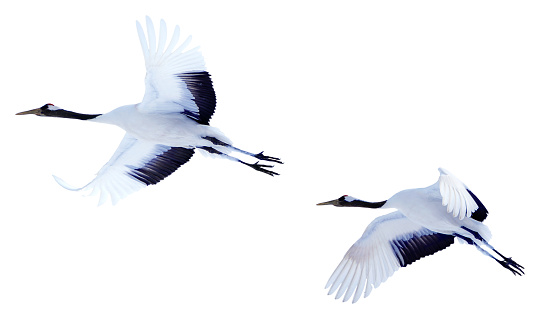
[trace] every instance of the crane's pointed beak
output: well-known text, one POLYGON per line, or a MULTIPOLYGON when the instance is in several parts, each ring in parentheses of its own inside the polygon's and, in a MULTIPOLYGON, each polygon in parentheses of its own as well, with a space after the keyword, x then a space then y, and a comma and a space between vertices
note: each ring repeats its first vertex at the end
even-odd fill
POLYGON ((338 206, 339 204, 339 199, 335 199, 335 200, 328 201, 326 202, 322 202, 315 205, 321 206, 324 205, 331 205, 338 206))
POLYGON ((25 115, 32 114, 39 115, 43 114, 40 112, 42 112, 41 108, 36 108, 38 109, 34 109, 27 111, 16 113, 16 115, 25 115))

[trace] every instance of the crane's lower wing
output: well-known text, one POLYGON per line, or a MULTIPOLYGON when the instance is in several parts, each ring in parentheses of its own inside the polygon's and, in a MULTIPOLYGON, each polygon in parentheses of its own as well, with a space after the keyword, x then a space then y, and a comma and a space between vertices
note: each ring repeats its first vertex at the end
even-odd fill
POLYGON ((454 236, 435 233, 409 220, 401 212, 397 211, 379 217, 369 224, 361 238, 351 247, 328 281, 326 288, 330 288, 328 294, 333 294, 337 289, 336 299, 343 297, 344 302, 349 300, 354 294, 353 303, 357 302, 363 293, 365 298, 371 293, 372 289, 377 287, 401 267, 404 267, 423 257, 433 254, 451 245, 454 241, 454 236))
POLYGON ((74 191, 80 191, 84 190, 89 191, 91 195, 99 195, 99 205, 103 204, 109 199, 115 204, 119 200, 134 192, 138 191, 148 185, 155 184, 162 180, 171 174, 179 167, 189 161, 194 153, 194 149, 178 147, 172 147, 139 140, 127 133, 111 158, 100 170, 95 178, 88 184, 80 188, 75 188, 70 186, 60 178, 54 176, 57 182, 66 189, 74 191))

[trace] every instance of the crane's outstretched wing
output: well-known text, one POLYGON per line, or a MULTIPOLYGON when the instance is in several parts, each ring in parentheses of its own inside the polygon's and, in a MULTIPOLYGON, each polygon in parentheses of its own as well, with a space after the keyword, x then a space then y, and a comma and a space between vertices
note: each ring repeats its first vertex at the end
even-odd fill
POLYGON ((457 217, 461 220, 466 217, 471 217, 471 214, 476 211, 479 207, 465 184, 464 184, 448 171, 442 168, 439 168, 440 175, 438 183, 439 183, 439 187, 442 198, 442 202, 443 206, 447 206, 447 212, 452 213, 454 217, 457 217))
POLYGON ((109 198, 114 205, 121 199, 132 193, 141 189, 148 185, 155 184, 162 180, 171 174, 179 167, 189 161, 195 150, 181 147, 172 147, 139 140, 128 134, 126 134, 120 144, 116 151, 111 158, 100 170, 95 178, 88 184, 80 188, 75 188, 70 186, 60 178, 55 176, 54 177, 59 184, 68 190, 77 191, 85 190, 90 192, 91 195, 99 195, 99 205, 104 204, 109 198))
POLYGON ((325 288, 330 288, 328 294, 330 295, 337 291, 335 298, 338 299, 342 297, 344 302, 348 301, 354 293, 353 303, 357 302, 363 293, 365 298, 371 293, 372 289, 377 287, 401 267, 404 267, 423 257, 433 254, 450 246, 454 241, 454 236, 435 233, 409 220, 399 210, 377 218, 369 224, 361 238, 350 248, 328 281, 325 288))
POLYGON ((146 16, 146 23, 148 39, 146 37, 141 24, 137 21, 137 29, 146 64, 145 93, 142 102, 137 106, 141 112, 156 113, 183 113, 201 124, 208 125, 210 119, 214 112, 216 104, 216 98, 211 79, 209 73, 205 71, 205 63, 202 55, 198 47, 185 51, 191 40, 190 36, 177 48, 179 41, 179 26, 175 27, 170 43, 166 48, 167 36, 166 23, 162 19, 160 23, 159 37, 156 48, 156 33, 151 19, 146 16))

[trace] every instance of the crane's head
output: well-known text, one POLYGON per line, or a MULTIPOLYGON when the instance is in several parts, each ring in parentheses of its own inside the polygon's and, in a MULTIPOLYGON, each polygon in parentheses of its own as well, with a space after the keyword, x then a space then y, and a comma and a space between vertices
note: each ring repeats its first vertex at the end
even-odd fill
POLYGON ((355 207, 376 208, 381 208, 387 201, 375 202, 367 202, 353 197, 348 195, 344 195, 337 199, 325 202, 319 203, 316 205, 331 205, 339 207, 355 207))
POLYGON ((61 109, 50 103, 48 103, 39 108, 17 113, 16 115, 24 115, 33 114, 39 116, 55 116, 53 115, 55 111, 61 110, 61 109))
POLYGON ((16 115, 24 115, 33 114, 39 116, 53 117, 64 118, 68 118, 82 120, 90 120, 96 118, 102 114, 84 114, 68 111, 57 107, 50 103, 48 103, 39 108, 17 113, 16 115))
POLYGON ((337 199, 329 201, 318 203, 317 205, 321 206, 322 205, 344 206, 350 206, 347 204, 357 199, 351 196, 347 195, 343 195, 337 199))

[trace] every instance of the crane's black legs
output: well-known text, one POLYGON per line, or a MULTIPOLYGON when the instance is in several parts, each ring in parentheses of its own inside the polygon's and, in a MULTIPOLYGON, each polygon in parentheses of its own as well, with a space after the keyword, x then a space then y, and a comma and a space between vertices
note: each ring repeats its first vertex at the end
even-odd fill
MULTIPOLYGON (((214 148, 206 146, 198 148, 208 152, 209 153, 218 155, 226 158, 243 164, 252 168, 256 170, 267 174, 271 176, 278 175, 280 175, 279 174, 275 172, 268 169, 266 168, 270 168, 274 167, 272 165, 260 164, 258 160, 255 164, 248 163, 237 158, 224 153, 214 148)), ((253 157, 260 159, 262 159, 258 157, 254 156, 253 157)), ((282 163, 278 161, 277 161, 275 162, 282 163)), ((268 159, 263 159, 266 160, 268 159)))
POLYGON ((268 156, 264 155, 263 152, 256 154, 245 151, 232 146, 229 147, 233 150, 261 160, 283 164, 279 158, 268 156))
POLYGON ((494 252, 502 258, 502 260, 498 259, 480 246, 477 242, 470 238, 459 234, 455 234, 453 235, 463 240, 469 244, 474 246, 480 251, 484 254, 492 258, 497 261, 500 265, 509 270, 515 275, 524 275, 524 270, 523 272, 524 267, 514 261, 510 257, 506 257, 500 253, 492 246, 485 240, 481 237, 479 233, 465 227, 461 227, 465 230, 473 235, 475 239, 479 240, 481 244, 485 245, 494 252))
POLYGON ((279 158, 264 155, 263 152, 257 153, 258 154, 248 152, 241 149, 235 147, 227 143, 223 142, 218 139, 214 137, 206 136, 202 137, 202 138, 209 141, 213 144, 217 146, 221 146, 229 148, 232 150, 255 158, 261 160, 283 164, 279 158))
MULTIPOLYGON (((261 172, 268 174, 272 176, 276 175, 280 175, 279 174, 273 171, 271 171, 265 168, 273 168, 273 166, 271 165, 259 164, 259 162, 257 162, 253 164, 242 161, 238 159, 237 160, 237 161, 254 169, 261 172)), ((226 155, 225 156, 235 159, 236 158, 226 155)))
POLYGON ((235 147, 218 139, 218 138, 209 136, 205 136, 201 138, 210 141, 215 147, 205 146, 197 148, 207 151, 212 154, 216 154, 231 160, 237 161, 254 169, 272 176, 279 174, 268 169, 273 167, 272 165, 262 164, 261 165, 258 161, 254 164, 248 163, 237 158, 229 155, 220 151, 215 148, 223 147, 242 154, 258 159, 258 160, 283 164, 279 158, 264 155, 263 152, 257 153, 258 154, 248 152, 235 147))
POLYGON ((518 264, 510 258, 506 258, 506 256, 504 260, 498 260, 496 259, 499 263, 500 264, 507 269, 509 269, 515 275, 520 275, 520 276, 524 274, 524 270, 523 272, 524 267, 518 264))
POLYGON ((520 275, 520 276, 524 274, 524 270, 523 272, 524 267, 517 263, 518 262, 513 261, 511 257, 506 257, 500 253, 489 244, 486 242, 484 242, 486 245, 488 247, 503 259, 504 260, 497 260, 502 266, 510 270, 515 274, 513 275, 520 275))

